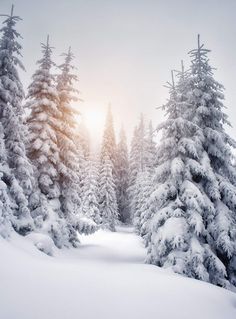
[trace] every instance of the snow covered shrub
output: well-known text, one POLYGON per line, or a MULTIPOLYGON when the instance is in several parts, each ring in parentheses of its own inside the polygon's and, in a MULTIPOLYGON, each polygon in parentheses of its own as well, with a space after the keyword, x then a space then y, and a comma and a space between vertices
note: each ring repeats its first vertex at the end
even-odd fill
POLYGON ((25 237, 32 241, 36 248, 42 252, 50 256, 53 256, 54 254, 55 246, 53 241, 50 236, 45 234, 34 232, 30 234, 25 237))

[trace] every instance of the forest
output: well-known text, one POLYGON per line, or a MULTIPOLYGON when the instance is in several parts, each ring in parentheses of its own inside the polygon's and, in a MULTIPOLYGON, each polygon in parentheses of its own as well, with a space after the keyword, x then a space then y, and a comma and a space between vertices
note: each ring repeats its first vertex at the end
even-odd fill
POLYGON ((154 269, 164 269, 174 273, 235 291, 236 281, 236 171, 235 152, 236 142, 227 132, 227 126, 231 126, 224 102, 224 87, 214 78, 214 68, 209 60, 211 51, 205 47, 198 34, 195 48, 188 52, 189 60, 186 64, 180 61, 179 69, 170 71, 170 80, 165 86, 169 93, 166 103, 157 109, 165 114, 165 120, 157 127, 141 113, 135 127, 130 146, 127 140, 125 128, 121 128, 119 136, 115 134, 112 105, 108 106, 104 130, 99 152, 91 151, 90 133, 80 118, 80 96, 77 71, 72 48, 61 54, 61 65, 54 63, 54 49, 51 45, 51 38, 47 36, 45 43, 41 43, 41 57, 35 64, 35 71, 28 86, 27 92, 24 92, 19 71, 25 68, 20 59, 23 52, 21 45, 21 36, 18 32, 18 23, 23 23, 12 7, 10 14, 1 15, 0 60, 0 235, 5 243, 13 241, 15 237, 32 241, 35 249, 48 258, 57 258, 55 251, 80 251, 89 237, 100 240, 98 233, 105 231, 110 237, 121 229, 130 229, 138 236, 145 253, 143 264, 154 265, 154 269))

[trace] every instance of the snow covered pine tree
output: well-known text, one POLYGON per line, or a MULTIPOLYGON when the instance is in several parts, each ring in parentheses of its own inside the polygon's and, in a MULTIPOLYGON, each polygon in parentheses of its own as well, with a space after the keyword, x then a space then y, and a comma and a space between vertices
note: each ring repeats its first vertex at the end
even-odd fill
POLYGON ((77 75, 72 72, 75 68, 72 64, 74 57, 70 47, 68 52, 62 55, 65 59, 63 64, 59 66, 61 73, 57 78, 57 88, 59 99, 59 104, 60 118, 56 125, 56 131, 58 143, 60 163, 59 170, 59 181, 61 189, 60 199, 61 207, 64 217, 68 222, 70 226, 70 242, 76 247, 77 236, 76 231, 81 233, 90 234, 97 230, 97 225, 91 220, 82 217, 79 213, 82 199, 81 188, 81 179, 83 175, 84 157, 82 146, 78 144, 78 140, 76 144, 76 131, 78 127, 76 119, 76 115, 81 114, 73 107, 72 102, 78 100, 77 96, 79 92, 73 86, 74 82, 78 81, 77 75))
MULTIPOLYGON (((15 217, 15 213, 17 206, 11 196, 11 184, 10 182, 13 178, 7 163, 7 155, 5 147, 3 129, 1 122, 0 125, 0 235, 5 238, 9 237, 13 227, 18 230, 20 229, 18 219, 18 217, 21 219, 21 216, 15 217)), ((0 101, 0 107, 2 104, 0 101)), ((1 95, 0 98, 1 100, 1 95)))
POLYGON ((139 192, 141 191, 138 179, 138 175, 141 179, 141 173, 146 172, 147 168, 150 164, 151 157, 149 151, 150 153, 150 148, 148 143, 146 131, 143 114, 141 114, 139 124, 134 130, 134 132, 131 144, 131 148, 129 166, 129 183, 128 194, 129 198, 130 210, 131 219, 136 220, 134 223, 136 224, 136 230, 139 232, 137 228, 139 224, 137 213, 137 210, 139 198, 139 192))
POLYGON ((114 231, 115 229, 116 220, 118 219, 118 215, 117 198, 116 193, 117 189, 116 185, 117 181, 117 152, 115 136, 113 125, 113 119, 111 111, 111 107, 109 104, 106 120, 102 143, 101 149, 100 160, 99 187, 100 191, 99 196, 99 200, 100 214, 102 221, 103 226, 108 228, 114 231))
MULTIPOLYGON (((71 86, 71 80, 75 77, 69 74, 70 69, 71 53, 69 50, 69 60, 67 54, 65 63, 61 66, 62 72, 58 79, 58 84, 56 89, 55 82, 55 78, 51 73, 51 69, 54 64, 51 59, 52 49, 49 44, 49 38, 47 38, 47 44, 42 44, 43 57, 38 62, 39 68, 33 76, 33 81, 29 87, 27 106, 31 111, 28 121, 30 136, 29 156, 37 169, 37 176, 39 188, 41 192, 41 196, 40 200, 43 209, 36 210, 37 216, 35 216, 37 223, 41 230, 50 234, 55 244, 59 248, 72 245, 76 247, 79 243, 77 231, 89 233, 95 231, 96 226, 92 221, 88 223, 85 219, 79 218, 77 213, 80 203, 80 191, 80 181, 77 171, 81 162, 78 158, 78 153, 73 140, 74 137, 72 129, 68 130, 68 122, 74 114, 69 104, 72 98, 70 94, 74 90, 71 86)), ((74 120, 70 123, 73 127, 74 120)))
POLYGON ((52 49, 49 44, 49 37, 47 37, 47 44, 41 44, 43 56, 38 62, 39 67, 33 75, 33 80, 28 89, 27 102, 26 106, 31 111, 27 121, 30 134, 28 152, 29 157, 33 163, 36 169, 35 173, 40 191, 39 198, 40 207, 33 212, 33 216, 39 232, 50 234, 56 246, 60 248, 69 245, 68 238, 68 232, 67 225, 61 213, 59 198, 60 194, 59 175, 59 151, 56 130, 56 125, 60 118, 60 112, 58 107, 59 99, 55 85, 55 78, 51 73, 51 69, 54 64, 51 59, 52 49))
POLYGON ((133 215, 133 222, 137 233, 146 238, 147 231, 147 227, 148 221, 150 217, 149 204, 148 200, 153 189, 152 185, 153 185, 154 166, 156 158, 156 147, 153 136, 154 136, 154 132, 151 120, 149 123, 148 130, 147 134, 144 135, 145 138, 143 142, 144 146, 143 151, 142 150, 145 165, 143 167, 138 173, 136 179, 133 190, 134 190, 133 197, 133 202, 135 206, 135 211, 133 215))
POLYGON ((123 127, 122 126, 120 133, 120 138, 119 142, 117 146, 117 196, 117 202, 118 206, 119 216, 122 222, 129 222, 130 220, 129 207, 128 197, 129 175, 129 170, 128 151, 127 142, 125 132, 123 127))
POLYGON ((90 153, 90 136, 89 131, 84 122, 84 120, 82 117, 81 120, 78 124, 78 129, 76 130, 75 137, 75 142, 78 148, 82 148, 83 154, 83 156, 85 160, 89 159, 90 153))
POLYGON ((147 231, 147 224, 149 220, 151 215, 151 211, 149 209, 149 198, 153 190, 153 172, 150 172, 147 167, 144 171, 140 171, 137 176, 135 184, 134 193, 135 200, 136 204, 136 208, 135 213, 133 217, 133 223, 137 234, 141 235, 142 237, 146 237, 147 231))
POLYGON ((118 211, 116 195, 115 186, 114 180, 112 172, 112 163, 108 156, 106 156, 102 165, 101 164, 101 169, 99 179, 99 202, 100 214, 102 221, 102 226, 111 230, 115 232, 115 226, 117 222, 118 218, 118 211))
POLYGON ((150 173, 152 173, 154 169, 156 157, 156 144, 154 140, 154 135, 155 131, 153 128, 152 121, 150 121, 149 124, 148 129, 148 133, 146 139, 146 166, 150 173))
POLYGON ((52 49, 49 44, 49 38, 47 38, 47 44, 41 44, 43 56, 37 63, 40 66, 33 76, 33 80, 28 89, 27 102, 26 106, 31 112, 27 121, 30 134, 29 148, 28 152, 29 156, 37 170, 37 174, 38 184, 41 191, 47 198, 51 200, 59 198, 60 190, 58 178, 59 154, 59 150, 57 144, 57 140, 55 128, 56 124, 60 117, 60 112, 57 105, 58 103, 58 95, 55 87, 53 74, 52 76, 50 72, 54 64, 51 59, 52 49))
POLYGON ((223 86, 216 81, 213 76, 213 70, 209 63, 208 55, 210 51, 200 44, 200 36, 198 36, 198 48, 189 52, 191 59, 191 72, 189 100, 192 106, 193 114, 193 122, 201 128, 204 135, 203 146, 209 158, 211 167, 213 171, 217 187, 212 188, 211 185, 207 185, 206 190, 208 196, 214 204, 214 217, 208 224, 208 229, 213 239, 212 244, 217 255, 225 265, 227 270, 227 276, 234 285, 236 285, 236 172, 232 162, 234 158, 231 147, 236 148, 236 142, 225 132, 224 125, 226 124, 230 125, 227 115, 223 112, 224 106, 223 101, 224 97, 223 92, 223 86))
MULTIPOLYGON (((11 15, 6 15, 6 19, 3 23, 3 26, 0 31, 2 34, 0 41, 0 107, 1 129, 1 138, 4 138, 4 142, 1 141, 2 146, 1 151, 6 154, 2 154, 2 174, 1 178, 7 187, 2 183, 2 194, 6 199, 6 205, 13 210, 13 215, 10 219, 13 226, 19 233, 24 235, 34 228, 33 221, 28 206, 28 198, 32 192, 33 182, 33 172, 32 167, 26 155, 25 144, 26 138, 24 135, 26 129, 23 123, 23 111, 22 102, 24 95, 23 89, 19 77, 17 67, 24 68, 18 57, 21 53, 21 46, 17 41, 20 35, 15 29, 16 24, 21 18, 13 14, 13 7, 12 5, 11 15), (12 199, 7 201, 6 194, 12 199)), ((6 210, 3 214, 7 214, 6 210)))
POLYGON ((83 184, 82 191, 82 201, 81 208, 80 208, 83 215, 87 217, 92 219, 97 225, 101 225, 101 219, 99 210, 98 195, 98 168, 94 159, 90 157, 91 158, 86 161, 85 167, 85 171, 83 184))
POLYGON ((163 131, 163 136, 157 152, 158 166, 155 172, 155 187, 150 197, 149 212, 152 217, 149 223, 149 231, 147 235, 148 249, 147 262, 171 269, 175 272, 223 286, 227 285, 226 273, 224 265, 215 252, 208 228, 209 223, 214 219, 214 205, 208 195, 205 185, 214 192, 216 186, 213 172, 210 166, 209 159, 203 147, 204 136, 202 130, 192 119, 192 115, 195 110, 188 98, 190 88, 189 77, 187 73, 181 72, 179 83, 175 85, 172 71, 172 82, 169 86, 170 94, 169 100, 164 107, 168 117, 157 129, 163 131))
POLYGON ((105 127, 103 137, 101 149, 101 157, 100 155, 101 164, 104 164, 107 159, 107 157, 111 160, 112 166, 112 172, 115 184, 117 178, 116 174, 117 156, 116 142, 114 129, 113 124, 113 118, 111 110, 111 105, 109 105, 108 108, 106 119, 105 127))
POLYGON ((131 186, 135 184, 135 181, 137 176, 139 172, 144 170, 145 164, 145 153, 146 149, 145 144, 146 143, 145 138, 145 130, 144 117, 141 113, 140 118, 139 124, 134 130, 133 137, 131 142, 130 163, 129 168, 130 172, 129 175, 130 184, 131 186))

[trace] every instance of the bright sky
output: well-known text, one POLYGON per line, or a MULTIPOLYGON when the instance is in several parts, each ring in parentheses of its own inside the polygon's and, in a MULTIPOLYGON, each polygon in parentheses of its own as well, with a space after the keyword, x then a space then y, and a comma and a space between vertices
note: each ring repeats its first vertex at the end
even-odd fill
MULTIPOLYGON (((23 21, 19 23, 18 28, 23 37, 23 60, 27 71, 22 77, 25 88, 29 84, 30 78, 35 69, 35 63, 40 56, 40 42, 45 42, 48 33, 52 44, 55 48, 54 55, 55 62, 59 62, 61 52, 65 51, 71 45, 76 58, 76 63, 80 79, 79 86, 81 97, 84 101, 80 106, 81 110, 88 113, 86 117, 96 117, 98 122, 94 128, 92 136, 97 136, 102 125, 108 103, 111 102, 117 130, 123 121, 129 137, 139 117, 141 111, 156 124, 162 119, 162 112, 154 108, 163 104, 167 96, 167 90, 162 86, 170 77, 170 69, 179 67, 181 58, 188 62, 187 52, 196 46, 197 34, 200 33, 202 41, 213 51, 210 56, 213 65, 217 68, 216 77, 226 88, 226 103, 228 107, 227 112, 234 127, 230 131, 236 138, 236 95, 235 91, 236 75, 236 24, 235 20, 236 6, 236 0, 115 0, 14 0, 15 8, 15 13, 22 17, 23 21)), ((0 0, 0 13, 6 13, 10 11, 11 1, 7 0, 0 0)), ((94 118, 90 121, 96 122, 94 118)))

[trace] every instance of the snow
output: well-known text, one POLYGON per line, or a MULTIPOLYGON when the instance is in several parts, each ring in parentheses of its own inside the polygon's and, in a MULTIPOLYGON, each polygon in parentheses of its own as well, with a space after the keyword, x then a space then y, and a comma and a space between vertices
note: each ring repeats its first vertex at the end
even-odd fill
POLYGON ((90 236, 80 236, 81 246, 76 249, 56 249, 53 258, 37 250, 32 240, 15 234, 9 241, 0 238, 1 261, 0 266, 0 319, 65 319, 70 318, 93 319, 145 319, 181 319, 210 319, 232 319, 236 317, 236 295, 230 291, 202 282, 177 275, 155 266, 142 263, 146 254, 140 238, 135 235, 132 228, 128 227, 118 227, 117 232, 113 232, 101 230, 90 236))
POLYGON ((54 252, 54 248, 55 246, 52 239, 47 235, 41 233, 37 233, 33 232, 28 235, 27 234, 27 238, 31 240, 35 246, 36 248, 50 256, 53 256, 54 252))

